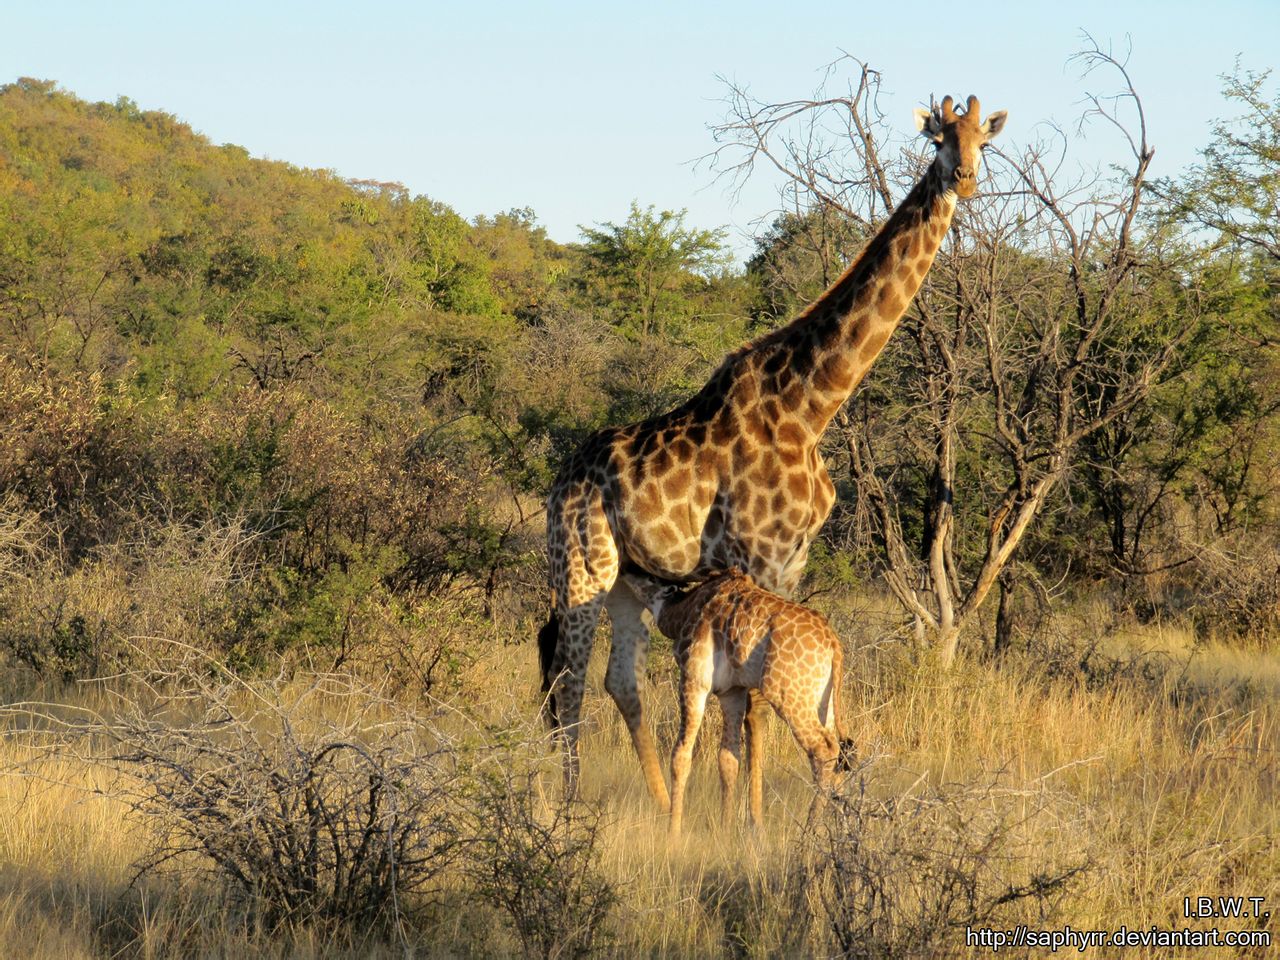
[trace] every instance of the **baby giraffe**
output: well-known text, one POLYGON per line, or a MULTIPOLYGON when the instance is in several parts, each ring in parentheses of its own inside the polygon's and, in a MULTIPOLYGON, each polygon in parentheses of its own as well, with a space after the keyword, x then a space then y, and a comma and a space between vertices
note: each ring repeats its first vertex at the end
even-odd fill
MULTIPOLYGON (((674 641, 676 658, 681 672, 681 729, 671 760, 671 836, 681 832, 684 799, 693 749, 709 695, 714 692, 720 701, 724 722, 719 760, 722 791, 722 818, 731 820, 734 790, 741 757, 741 731, 752 691, 756 691, 785 720, 809 758, 817 785, 827 789, 842 750, 851 746, 839 724, 837 707, 843 656, 839 640, 823 616, 757 586, 748 575, 735 569, 718 575, 687 591, 677 586, 660 587, 648 596, 648 606, 660 630, 674 641)), ((748 743, 751 766, 751 820, 757 826, 761 820, 761 750, 756 722, 748 720, 748 743)))

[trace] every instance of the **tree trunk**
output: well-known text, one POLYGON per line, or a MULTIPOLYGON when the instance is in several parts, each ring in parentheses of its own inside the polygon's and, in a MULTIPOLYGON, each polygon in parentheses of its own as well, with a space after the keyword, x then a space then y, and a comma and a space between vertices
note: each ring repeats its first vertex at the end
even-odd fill
POLYGON ((1016 588, 1016 579, 1007 567, 998 578, 999 591, 995 630, 994 653, 997 658, 1002 656, 1012 647, 1013 631, 1015 617, 1012 608, 1012 601, 1016 588))
POLYGON ((949 668, 954 661, 959 635, 959 628, 954 625, 947 629, 938 631, 937 636, 936 647, 939 665, 944 668, 949 668))

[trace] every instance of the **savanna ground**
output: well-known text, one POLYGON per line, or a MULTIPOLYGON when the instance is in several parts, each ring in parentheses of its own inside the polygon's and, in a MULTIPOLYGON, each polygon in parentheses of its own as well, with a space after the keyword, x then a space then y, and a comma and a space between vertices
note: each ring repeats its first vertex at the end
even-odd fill
MULTIPOLYGON (((616 895, 595 936, 594 951, 615 956, 964 955, 965 926, 1097 929, 1210 926, 1183 916, 1183 897, 1256 896, 1280 903, 1279 729, 1280 658, 1264 651, 1199 644, 1183 629, 1111 624, 1099 607, 1055 618, 1055 642, 996 661, 969 658, 943 673, 892 631, 891 609, 848 597, 827 606, 849 649, 845 704, 862 762, 821 825, 805 825, 811 795, 806 766, 782 724, 771 716, 766 769, 766 829, 719 826, 714 713, 702 736, 691 787, 691 816, 686 836, 672 846, 645 790, 624 728, 601 688, 597 655, 584 742, 583 799, 602 816, 588 861, 616 895)), ((12 715, 6 742, 0 858, 5 864, 0 914, 6 953, 30 957, 171 956, 483 956, 521 951, 503 909, 477 895, 464 865, 452 863, 429 890, 407 897, 397 932, 357 933, 309 923, 266 930, 193 857, 132 883, 137 865, 156 843, 149 824, 112 796, 120 784, 107 767, 76 757, 33 758, 17 729, 19 715, 12 715)), ((506 645, 498 632, 473 637, 447 713, 423 703, 421 714, 537 776, 531 806, 544 822, 553 813, 560 778, 555 756, 531 719, 539 706, 531 645, 506 645)), ((650 655, 650 705, 663 749, 675 735, 674 667, 666 650, 650 655)), ((119 706, 100 684, 21 691, 106 712, 119 706)), ((1275 930, 1273 921, 1216 921, 1221 928, 1275 930)), ((1134 949, 1125 955, 1168 956, 1168 949, 1134 949)), ((470 801, 466 785, 457 784, 459 809, 470 801)), ((313 708, 341 712, 339 701, 313 708)))

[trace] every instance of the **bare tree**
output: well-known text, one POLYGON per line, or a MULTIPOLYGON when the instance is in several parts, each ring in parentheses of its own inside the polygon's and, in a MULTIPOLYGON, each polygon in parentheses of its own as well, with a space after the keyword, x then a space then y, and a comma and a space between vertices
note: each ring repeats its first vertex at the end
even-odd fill
MULTIPOLYGON (((1155 385, 1176 372, 1179 354, 1199 309, 1195 286, 1137 226, 1153 150, 1148 141, 1145 115, 1123 59, 1090 39, 1077 58, 1087 76, 1101 69, 1120 79, 1118 94, 1090 97, 1082 121, 1117 130, 1128 157, 1124 168, 1066 178, 1067 138, 1062 134, 994 155, 986 199, 959 211, 950 237, 891 346, 835 423, 854 492, 838 511, 834 536, 870 552, 884 581, 923 634, 931 634, 943 664, 952 661, 959 636, 998 582, 1009 587, 1013 555, 1079 458, 1083 441, 1143 406, 1155 385)), ((877 97, 880 76, 858 60, 843 58, 828 71, 828 85, 851 63, 858 75, 844 94, 766 106, 736 87, 729 96, 730 116, 718 129, 717 168, 739 178, 765 161, 784 173, 784 207, 834 208, 872 228, 891 209, 894 190, 917 174, 924 159, 911 148, 886 149, 877 97)))

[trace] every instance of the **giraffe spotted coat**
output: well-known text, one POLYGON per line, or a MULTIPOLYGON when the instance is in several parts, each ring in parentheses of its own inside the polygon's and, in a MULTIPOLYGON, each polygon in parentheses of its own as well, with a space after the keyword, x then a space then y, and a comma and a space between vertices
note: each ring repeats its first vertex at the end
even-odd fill
POLYGON ((649 638, 637 589, 662 580, 689 583, 735 565, 746 570, 763 586, 789 595, 803 571, 811 542, 832 510, 835 490, 817 449, 824 429, 879 355, 923 281, 949 229, 958 198, 973 195, 983 147, 1003 126, 1001 111, 981 122, 976 98, 959 114, 948 96, 937 110, 917 112, 917 129, 938 147, 933 163, 857 259, 827 291, 789 324, 730 354, 702 390, 674 410, 637 424, 607 429, 589 438, 561 469, 547 500, 548 564, 553 615, 538 637, 548 716, 565 741, 569 792, 576 786, 578 729, 587 667, 601 610, 608 609, 613 632, 604 685, 626 722, 651 794, 665 809, 670 802, 638 689, 649 638))
MULTIPOLYGON (((680 594, 667 587, 652 592, 648 605, 661 631, 673 640, 680 676, 681 729, 671 760, 671 833, 679 834, 693 749, 710 693, 715 693, 721 704, 724 723, 719 758, 723 820, 731 820, 736 779, 741 759, 741 730, 753 690, 783 718, 809 759, 817 785, 828 787, 845 739, 837 712, 844 657, 839 639, 822 615, 757 586, 750 576, 733 569, 680 594)), ((752 783, 750 803, 752 823, 761 823, 762 751, 757 727, 747 727, 752 783)))

